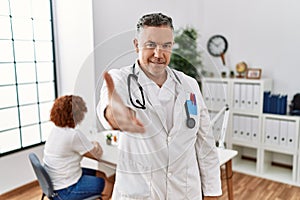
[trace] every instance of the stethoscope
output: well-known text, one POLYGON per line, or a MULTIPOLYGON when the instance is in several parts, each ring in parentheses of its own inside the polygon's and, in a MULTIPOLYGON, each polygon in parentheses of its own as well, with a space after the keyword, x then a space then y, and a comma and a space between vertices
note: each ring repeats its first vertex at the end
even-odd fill
MULTIPOLYGON (((128 75, 127 79, 128 89, 129 96, 131 104, 136 108, 145 110, 146 109, 145 105, 145 101, 143 87, 139 84, 138 80, 138 76, 135 73, 135 62, 132 67, 132 73, 128 75), (142 99, 142 103, 140 100, 136 99, 135 102, 133 100, 131 95, 131 91, 130 87, 131 83, 131 79, 133 79, 137 85, 140 91, 142 99)), ((188 107, 187 102, 185 102, 185 109, 187 117, 186 123, 187 127, 191 129, 194 128, 196 123, 194 119, 190 117, 190 115, 188 107)), ((180 84, 182 83, 174 71, 172 70, 173 73, 180 84)))

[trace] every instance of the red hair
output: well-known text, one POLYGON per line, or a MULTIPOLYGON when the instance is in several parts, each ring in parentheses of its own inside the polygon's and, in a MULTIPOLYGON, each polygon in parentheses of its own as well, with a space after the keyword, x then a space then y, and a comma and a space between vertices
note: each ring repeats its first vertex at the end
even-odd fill
POLYGON ((56 99, 51 110, 50 116, 50 120, 57 126, 62 127, 68 127, 73 128, 83 120, 84 116, 87 111, 87 109, 86 105, 84 101, 80 96, 70 95, 66 95, 60 97, 56 99))

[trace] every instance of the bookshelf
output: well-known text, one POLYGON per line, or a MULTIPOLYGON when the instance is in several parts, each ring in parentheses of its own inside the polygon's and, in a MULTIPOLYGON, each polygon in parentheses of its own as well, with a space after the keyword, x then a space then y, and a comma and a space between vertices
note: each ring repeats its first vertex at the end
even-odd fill
MULTIPOLYGON (((230 114, 228 126, 226 134, 226 142, 227 148, 237 150, 239 154, 233 161, 233 170, 244 173, 284 183, 300 186, 300 160, 298 155, 300 155, 299 140, 299 136, 300 117, 267 113, 263 113, 264 105, 264 91, 272 91, 272 80, 267 78, 256 80, 249 79, 227 78, 204 78, 202 81, 202 91, 205 102, 212 116, 226 104, 230 106, 230 114)), ((219 134, 220 128, 216 122, 216 127, 212 127, 215 135, 219 134)))

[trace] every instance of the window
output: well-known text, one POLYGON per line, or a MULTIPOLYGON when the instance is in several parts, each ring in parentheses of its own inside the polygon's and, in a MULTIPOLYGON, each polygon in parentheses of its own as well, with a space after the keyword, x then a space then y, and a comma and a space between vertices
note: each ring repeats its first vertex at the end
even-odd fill
POLYGON ((0 156, 6 155, 10 153, 18 151, 43 143, 47 137, 52 124, 49 120, 50 109, 57 95, 56 86, 55 68, 54 49, 51 0, 0 0, 0 97, 0 156))

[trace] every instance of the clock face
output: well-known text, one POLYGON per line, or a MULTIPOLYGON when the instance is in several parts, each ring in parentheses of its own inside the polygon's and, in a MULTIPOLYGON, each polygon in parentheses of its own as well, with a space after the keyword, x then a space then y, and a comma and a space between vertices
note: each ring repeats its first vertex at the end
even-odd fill
POLYGON ((227 42, 226 38, 220 35, 214 35, 208 40, 207 47, 209 53, 213 56, 220 56, 224 54, 227 50, 228 46, 228 42, 227 42))

